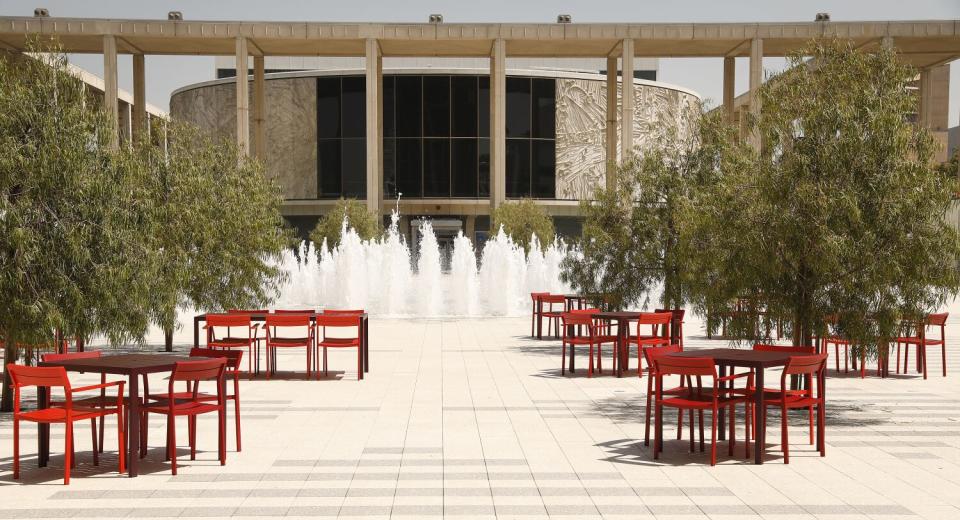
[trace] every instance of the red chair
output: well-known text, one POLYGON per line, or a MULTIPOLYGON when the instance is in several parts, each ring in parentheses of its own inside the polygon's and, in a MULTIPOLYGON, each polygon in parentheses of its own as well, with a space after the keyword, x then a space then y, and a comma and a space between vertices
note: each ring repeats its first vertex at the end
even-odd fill
POLYGON ((824 426, 825 412, 825 399, 822 385, 826 360, 826 353, 792 356, 787 363, 781 375, 780 390, 772 390, 764 389, 764 397, 765 409, 759 412, 764 425, 766 425, 767 407, 780 407, 781 415, 781 443, 785 463, 789 463, 788 410, 802 408, 808 409, 810 416, 810 444, 814 444, 813 408, 817 408, 817 426, 821 431, 821 441, 818 447, 821 456, 825 456, 824 426), (788 388, 788 376, 802 376, 805 380, 805 389, 799 390, 793 390, 788 388), (816 381, 816 394, 813 390, 813 381, 816 381))
POLYGON ((918 371, 922 371, 924 379, 927 379, 926 347, 940 345, 942 353, 942 374, 946 377, 945 327, 949 313, 941 313, 928 315, 924 324, 915 324, 916 336, 903 336, 897 338, 897 360, 896 371, 900 374, 900 345, 904 344, 904 372, 907 372, 910 345, 916 347, 918 371), (925 331, 931 327, 940 327, 940 339, 928 339, 925 331))
POLYGON ((322 337, 317 341, 317 346, 323 349, 323 369, 324 375, 328 375, 327 354, 327 348, 357 348, 358 380, 363 380, 363 352, 360 340, 361 320, 358 311, 328 311, 316 317, 316 326, 322 329, 322 337), (328 336, 328 329, 349 329, 355 328, 355 336, 328 336))
POLYGON ((246 348, 248 352, 248 375, 253 375, 253 347, 255 342, 254 338, 255 334, 249 314, 226 314, 206 314, 207 348, 230 349, 246 348), (238 336, 233 335, 233 328, 246 329, 246 338, 242 332, 238 336), (226 328, 226 334, 222 337, 217 338, 217 328, 226 328))
MULTIPOLYGON (((685 313, 685 309, 655 309, 655 313, 671 312, 673 316, 673 320, 671 324, 671 328, 676 328, 675 333, 676 339, 675 343, 679 344, 682 349, 684 344, 683 337, 683 326, 685 313)), ((654 331, 654 335, 657 335, 658 331, 655 327, 654 331)))
POLYGON ((19 451, 19 432, 20 420, 43 424, 65 424, 65 436, 64 485, 69 484, 71 468, 74 464, 74 446, 73 423, 77 421, 90 420, 93 445, 93 457, 95 465, 99 464, 96 420, 107 415, 116 415, 118 420, 118 471, 122 474, 125 470, 125 435, 122 414, 124 382, 120 381, 77 387, 72 387, 65 369, 61 367, 30 367, 10 363, 5 367, 11 378, 14 395, 13 428, 13 479, 19 479, 20 472, 19 451), (28 411, 21 411, 21 390, 26 387, 64 388, 64 400, 59 404, 52 404, 47 408, 28 411), (80 406, 72 400, 74 392, 104 389, 117 386, 118 392, 112 407, 92 407, 80 406))
MULTIPOLYGON (((655 407, 656 433, 654 443, 654 458, 658 459, 662 444, 660 434, 663 417, 663 407, 672 407, 681 410, 711 410, 711 466, 716 465, 716 444, 718 411, 721 407, 730 409, 728 419, 730 426, 728 445, 728 452, 732 457, 735 445, 735 406, 742 403, 745 408, 747 433, 745 438, 750 439, 751 409, 750 401, 752 397, 745 390, 737 391, 720 387, 720 383, 732 382, 741 378, 747 378, 747 387, 753 386, 749 372, 722 377, 717 376, 714 360, 708 357, 681 357, 664 355, 655 360, 656 388, 655 407), (691 385, 687 394, 675 396, 664 395, 663 378, 669 375, 677 375, 690 381, 696 381, 696 385, 691 385), (701 382, 704 377, 712 377, 712 386, 704 390, 701 382)), ((749 459, 749 440, 745 443, 745 456, 749 459)))
POLYGON ((306 352, 306 369, 308 378, 312 376, 314 362, 313 357, 313 351, 315 347, 315 327, 312 313, 296 313, 288 312, 267 315, 265 326, 267 330, 265 343, 268 366, 267 371, 267 379, 276 371, 276 348, 304 348, 306 352), (286 336, 279 333, 283 330, 290 333, 291 329, 296 330, 298 335, 294 336, 286 336))
POLYGON ((667 346, 670 344, 669 327, 673 319, 673 314, 670 310, 665 312, 645 313, 641 313, 639 317, 636 321, 637 325, 637 334, 628 336, 628 340, 625 345, 627 351, 623 354, 627 364, 624 368, 624 370, 628 369, 629 349, 631 344, 636 344, 638 348, 638 377, 642 377, 642 352, 645 348, 661 346, 667 346), (651 326, 651 335, 640 335, 640 328, 645 325, 651 326))
MULTIPOLYGON (((196 416, 206 413, 216 412, 218 416, 218 453, 221 466, 226 463, 225 435, 225 394, 223 377, 226 365, 226 358, 217 358, 192 361, 177 362, 169 378, 168 391, 165 396, 152 396, 158 398, 144 407, 141 421, 141 430, 146 441, 150 413, 167 415, 167 456, 171 462, 172 475, 177 475, 176 430, 175 417, 187 417, 191 461, 196 459, 196 416), (206 393, 200 393, 200 382, 213 381, 216 386, 215 398, 211 401, 206 393), (179 381, 186 382, 190 391, 185 393, 175 392, 174 385, 179 381)), ((141 457, 145 455, 146 442, 144 441, 141 457)))
POLYGON ((535 329, 535 325, 537 320, 542 318, 540 310, 538 308, 538 302, 541 297, 550 294, 547 292, 532 292, 530 294, 532 303, 531 326, 531 337, 535 337, 536 334, 535 329))
POLYGON ((575 345, 589 345, 589 354, 588 377, 592 377, 594 370, 594 344, 596 347, 597 369, 602 373, 601 344, 606 343, 613 345, 611 352, 615 351, 616 336, 602 334, 599 325, 593 320, 591 315, 598 311, 594 309, 586 309, 561 314, 562 326, 562 354, 561 375, 565 375, 567 344, 571 349, 571 356, 573 356, 573 349, 575 345), (581 335, 577 331, 586 328, 587 335, 581 335))
POLYGON ((561 316, 566 310, 566 299, 564 295, 559 295, 545 294, 540 296, 541 304, 541 315, 539 319, 547 318, 547 334, 550 334, 551 325, 553 325, 554 337, 561 337, 561 333, 559 330, 561 316), (553 306, 560 305, 559 311, 553 306))
MULTIPOLYGON (((654 386, 654 381, 656 377, 655 366, 655 361, 665 355, 683 351, 681 344, 646 348, 642 350, 647 366, 648 376, 645 415, 645 426, 644 445, 649 447, 650 422, 652 415, 652 403, 655 391, 654 386)), ((681 396, 689 393, 689 387, 681 376, 679 386, 662 390, 664 395, 681 396)), ((690 451, 694 452, 694 419, 693 410, 690 409, 690 451)), ((683 410, 678 408, 678 420, 677 439, 682 439, 683 421, 683 410)), ((701 410, 700 417, 700 431, 701 451, 703 451, 703 419, 701 410)))
MULTIPOLYGON (((259 374, 260 351, 260 347, 265 339, 265 327, 260 323, 252 322, 251 316, 251 324, 254 347, 252 359, 254 373, 259 374)), ((267 309, 229 309, 227 314, 252 315, 265 315, 271 312, 267 309)))

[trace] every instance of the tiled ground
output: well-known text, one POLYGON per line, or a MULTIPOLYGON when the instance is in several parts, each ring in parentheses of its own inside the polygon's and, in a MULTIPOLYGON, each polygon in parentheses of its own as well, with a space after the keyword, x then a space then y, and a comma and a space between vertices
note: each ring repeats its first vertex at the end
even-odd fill
MULTIPOLYGON (((687 454, 686 441, 667 440, 665 459, 656 463, 643 443, 643 406, 647 379, 573 376, 561 377, 559 342, 530 340, 528 319, 426 320, 372 320, 371 373, 358 383, 348 354, 332 356, 331 367, 347 370, 323 381, 305 381, 296 376, 242 382, 244 451, 237 453, 231 437, 226 467, 215 463, 215 423, 201 419, 198 460, 189 462, 182 444, 180 474, 173 478, 162 458, 163 420, 154 416, 150 429, 152 449, 138 479, 117 476, 112 439, 99 469, 91 466, 88 425, 78 425, 78 455, 81 465, 69 487, 62 486, 62 430, 54 429, 51 466, 36 468, 36 431, 28 425, 21 433, 24 447, 23 484, 11 480, 11 418, 0 415, 0 518, 83 517, 337 517, 578 518, 827 518, 960 518, 960 387, 957 375, 941 378, 939 358, 931 354, 929 381, 912 375, 887 378, 830 377, 827 458, 821 458, 804 442, 806 433, 799 415, 792 429, 791 464, 784 465, 776 445, 771 444, 763 467, 725 456, 725 445, 721 445, 721 465, 709 468, 706 453, 687 454)), ((960 369, 960 322, 949 326, 948 358, 960 369)), ((697 323, 687 323, 688 348, 724 345, 700 338, 697 323)), ((280 359, 281 369, 302 368, 302 357, 289 354, 280 359)), ((777 422, 770 420, 769 442, 779 441, 777 422)), ((187 439, 183 424, 178 437, 187 439)))

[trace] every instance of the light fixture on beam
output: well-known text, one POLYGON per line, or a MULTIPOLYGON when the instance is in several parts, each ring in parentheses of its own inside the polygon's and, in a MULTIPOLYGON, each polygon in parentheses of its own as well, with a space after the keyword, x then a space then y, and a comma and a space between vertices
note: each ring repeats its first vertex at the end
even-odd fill
POLYGON ((430 14, 429 17, 429 23, 434 24, 438 24, 443 23, 443 15, 441 14, 430 14))
POLYGON ((34 9, 34 17, 43 18, 47 18, 50 16, 49 12, 50 11, 46 8, 39 7, 34 9))
POLYGON ((557 23, 563 24, 567 24, 572 23, 572 16, 568 14, 559 14, 557 17, 557 23))
POLYGON ((181 11, 172 11, 168 12, 168 20, 171 21, 181 21, 183 20, 183 16, 181 11))
POLYGON ((816 13, 815 20, 817 22, 829 22, 830 20, 830 14, 826 12, 816 13))

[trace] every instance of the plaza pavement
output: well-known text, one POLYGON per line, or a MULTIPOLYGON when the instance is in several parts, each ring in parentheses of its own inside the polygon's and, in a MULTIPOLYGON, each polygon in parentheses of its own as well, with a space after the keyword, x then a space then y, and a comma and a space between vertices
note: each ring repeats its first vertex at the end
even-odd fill
MULTIPOLYGON (((710 468, 707 453, 687 453, 687 441, 673 441, 674 425, 666 424, 666 455, 657 463, 642 442, 646 378, 585 377, 584 371, 560 377, 560 341, 529 339, 529 318, 453 320, 371 320, 371 365, 365 381, 356 381, 354 355, 331 353, 330 364, 337 372, 321 381, 304 381, 299 373, 242 382, 243 451, 237 454, 229 422, 227 466, 216 463, 216 425, 212 418, 200 419, 197 461, 188 461, 185 421, 180 421, 180 474, 174 477, 162 457, 165 418, 153 416, 150 425, 150 451, 136 480, 116 475, 115 428, 108 429, 106 451, 99 467, 92 466, 88 424, 76 424, 78 467, 69 486, 62 486, 63 430, 54 426, 50 466, 36 467, 36 427, 22 427, 22 481, 14 482, 11 475, 12 431, 9 414, 0 415, 0 518, 214 517, 471 518, 710 518, 829 519, 960 518, 960 322, 952 316, 948 331, 949 378, 940 376, 939 352, 930 351, 930 380, 913 374, 880 380, 871 372, 866 379, 829 374, 827 456, 822 459, 807 443, 803 415, 795 416, 791 430, 791 463, 785 466, 778 450, 779 419, 771 413, 766 464, 757 466, 742 460, 742 443, 733 458, 727 457, 725 442, 718 446, 720 465, 710 468)), ((726 345, 722 340, 706 341, 696 320, 687 320, 687 348, 726 345)), ((285 353, 278 361, 281 371, 304 369, 303 354, 285 353)), ((74 382, 97 382, 97 375, 74 375, 74 382)), ((154 376, 151 388, 166 384, 154 376)))

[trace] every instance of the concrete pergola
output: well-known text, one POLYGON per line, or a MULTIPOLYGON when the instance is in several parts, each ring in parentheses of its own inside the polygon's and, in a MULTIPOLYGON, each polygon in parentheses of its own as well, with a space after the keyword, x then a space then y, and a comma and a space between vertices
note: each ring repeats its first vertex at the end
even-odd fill
MULTIPOLYGON (((30 36, 56 37, 66 53, 103 53, 106 109, 117 115, 117 54, 133 54, 134 135, 143 131, 145 119, 145 55, 235 55, 237 71, 248 70, 249 57, 253 55, 253 155, 264 157, 264 56, 361 56, 365 58, 366 88, 367 206, 378 211, 382 208, 382 57, 488 57, 490 62, 491 206, 496 207, 505 200, 505 111, 506 57, 607 57, 607 92, 616 92, 618 71, 623 78, 633 78, 635 57, 723 57, 723 108, 729 119, 734 119, 735 57, 749 57, 748 112, 756 113, 761 109, 755 92, 763 80, 762 57, 781 57, 815 39, 840 38, 867 49, 883 45, 895 48, 904 60, 921 70, 919 115, 921 124, 929 124, 933 97, 947 95, 936 91, 931 72, 960 56, 960 20, 875 22, 707 23, 639 24, 624 23, 558 24, 405 23, 361 23, 130 20, 32 17, 0 17, 0 47, 22 52, 30 36)), ((606 119, 607 182, 615 182, 615 164, 630 155, 634 142, 632 125, 621 125, 621 157, 616 157, 617 117, 627 122, 633 118, 633 82, 622 82, 622 102, 617 106, 617 96, 607 96, 606 119)), ((245 153, 251 152, 248 95, 249 76, 237 73, 237 142, 245 153)))

